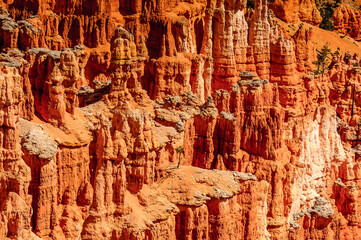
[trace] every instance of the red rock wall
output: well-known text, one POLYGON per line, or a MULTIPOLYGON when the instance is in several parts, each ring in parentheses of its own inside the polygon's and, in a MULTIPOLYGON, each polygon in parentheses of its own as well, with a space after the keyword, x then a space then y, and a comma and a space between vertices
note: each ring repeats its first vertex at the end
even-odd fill
POLYGON ((360 32, 359 25, 361 18, 359 10, 345 4, 343 4, 338 7, 335 11, 333 17, 334 26, 334 30, 346 35, 347 34, 356 40, 360 41, 360 32))
POLYGON ((296 23, 300 21, 306 22, 313 25, 317 25, 323 20, 316 6, 315 1, 309 0, 287 0, 285 1, 275 0, 270 3, 270 7, 279 18, 286 22, 292 23, 296 23))
MULTIPOLYGON (((334 56, 328 71, 322 75, 309 74, 315 54, 309 29, 300 28, 291 40, 280 30, 269 11, 267 1, 257 0, 253 11, 245 9, 246 1, 156 1, 86 2, 45 2, 27 1, 1 2, 0 33, 0 239, 7 239, 287 239, 359 239, 359 200, 358 194, 359 176, 360 94, 359 60, 357 55, 334 56)), ((320 22, 313 2, 288 2, 280 9, 280 3, 275 1, 270 5, 277 17, 289 21, 320 22), (288 12, 291 5, 297 6, 295 12, 288 12)))

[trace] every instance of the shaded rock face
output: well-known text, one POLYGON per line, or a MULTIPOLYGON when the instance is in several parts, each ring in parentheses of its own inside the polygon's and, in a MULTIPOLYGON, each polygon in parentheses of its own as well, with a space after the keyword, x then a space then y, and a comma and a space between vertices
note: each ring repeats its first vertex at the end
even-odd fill
POLYGON ((291 38, 285 35, 275 18, 291 22, 320 23, 319 14, 312 1, 273 1, 255 0, 254 10, 246 9, 246 1, 231 0, 163 1, 136 1, 115 2, 29 1, 0 2, 0 239, 241 239, 358 239, 360 215, 359 181, 361 88, 358 55, 334 56, 327 72, 322 75, 309 74, 315 56, 311 30, 301 26, 291 38))

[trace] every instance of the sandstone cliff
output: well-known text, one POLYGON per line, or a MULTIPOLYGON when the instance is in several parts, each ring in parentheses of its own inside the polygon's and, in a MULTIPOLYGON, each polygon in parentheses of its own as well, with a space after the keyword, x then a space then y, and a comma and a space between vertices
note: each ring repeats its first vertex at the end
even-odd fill
MULTIPOLYGON (((255 0, 253 9, 247 8, 247 2, 239 0, 184 0, 64 1, 0 1, 0 239, 225 239, 360 239, 360 171, 361 81, 358 55, 342 51, 334 56, 325 74, 314 75, 315 46, 320 43, 314 40, 321 18, 314 1, 277 1, 255 0)), ((341 6, 336 12, 335 25, 342 29, 357 25, 357 14, 341 6)), ((359 38, 356 29, 350 37, 359 38)), ((356 45, 352 53, 361 53, 356 45)))

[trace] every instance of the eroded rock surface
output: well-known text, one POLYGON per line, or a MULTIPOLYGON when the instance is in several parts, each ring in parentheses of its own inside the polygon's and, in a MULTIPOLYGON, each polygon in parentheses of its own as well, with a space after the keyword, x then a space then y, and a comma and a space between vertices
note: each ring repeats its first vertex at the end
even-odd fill
MULTIPOLYGON (((330 60, 330 65, 323 74, 314 75, 316 54, 313 34, 321 20, 313 1, 276 1, 255 0, 253 9, 247 7, 247 1, 226 0, 164 1, 57 1, 0 1, 0 239, 211 239, 359 239, 360 225, 360 139, 361 113, 360 60, 357 54, 344 53, 334 54, 330 60), (292 34, 281 25, 301 23, 292 34)), ((342 6, 336 11, 335 24, 338 31, 357 26, 358 12, 342 6)), ((348 34, 358 40, 357 29, 348 34)))

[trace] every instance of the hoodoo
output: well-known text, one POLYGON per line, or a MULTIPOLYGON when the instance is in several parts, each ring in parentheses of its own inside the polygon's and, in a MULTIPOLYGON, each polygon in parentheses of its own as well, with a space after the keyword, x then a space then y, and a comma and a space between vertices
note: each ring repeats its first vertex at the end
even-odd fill
POLYGON ((0 239, 39 240, 151 240, 246 240, 361 239, 361 94, 360 41, 361 14, 359 1, 277 0, 122 0, 117 1, 31 0, 0 0, 0 239))

